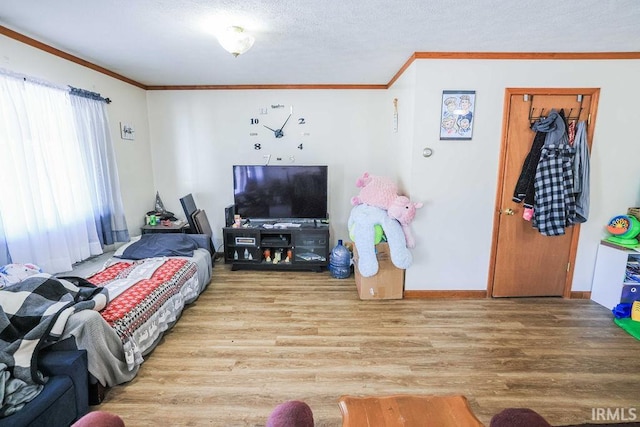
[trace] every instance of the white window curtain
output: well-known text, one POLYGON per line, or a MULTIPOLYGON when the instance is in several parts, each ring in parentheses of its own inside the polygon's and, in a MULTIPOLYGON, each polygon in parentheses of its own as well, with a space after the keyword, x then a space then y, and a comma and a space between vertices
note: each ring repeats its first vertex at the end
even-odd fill
POLYGON ((81 142, 80 147, 83 163, 87 165, 88 181, 90 189, 91 204, 99 239, 102 245, 110 245, 116 242, 130 241, 120 193, 119 179, 115 159, 115 154, 111 141, 106 105, 103 99, 97 94, 72 87, 70 99, 75 119, 75 125, 81 142))
MULTIPOLYGON (((71 270, 72 264, 103 252, 95 221, 92 192, 96 190, 89 185, 92 176, 81 148, 85 143, 79 137, 68 89, 51 85, 8 72, 2 71, 0 75, 0 138, 2 162, 0 169, 0 232, 4 231, 4 236, 0 236, 0 246, 3 242, 12 262, 38 264, 45 272, 56 273, 71 270)), ((5 251, 0 247, 0 258, 5 251)))

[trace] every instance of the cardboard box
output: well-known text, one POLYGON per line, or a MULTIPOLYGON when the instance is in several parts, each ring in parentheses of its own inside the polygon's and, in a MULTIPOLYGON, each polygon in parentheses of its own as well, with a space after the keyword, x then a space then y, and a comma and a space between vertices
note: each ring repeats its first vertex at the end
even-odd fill
POLYGON ((376 256, 379 266, 377 274, 370 277, 363 277, 360 273, 357 266, 358 262, 358 255, 356 245, 353 245, 354 251, 354 263, 355 279, 356 285, 360 299, 364 300, 387 299, 403 299, 404 279, 405 270, 395 267, 391 260, 388 243, 384 242, 376 245, 376 256))

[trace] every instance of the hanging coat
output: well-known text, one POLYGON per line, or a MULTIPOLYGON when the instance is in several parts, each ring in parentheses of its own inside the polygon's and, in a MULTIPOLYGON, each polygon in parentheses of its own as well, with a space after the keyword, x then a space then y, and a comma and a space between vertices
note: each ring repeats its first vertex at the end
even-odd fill
MULTIPOLYGON (((546 136, 545 132, 538 131, 535 135, 531 148, 523 164, 522 170, 516 185, 512 199, 515 203, 523 203, 524 208, 533 208, 535 197, 534 186, 536 170, 537 168, 546 136)), ((532 127, 532 130, 536 130, 537 121, 532 127)))
POLYGON ((589 210, 590 198, 589 194, 590 188, 590 158, 587 138, 586 121, 578 122, 575 138, 574 146, 576 150, 573 169, 574 179, 574 189, 576 201, 576 210, 575 223, 583 223, 587 221, 589 214, 589 210))
POLYGON ((536 172, 534 188, 535 192, 534 210, 532 224, 542 234, 548 236, 564 235, 566 226, 573 224, 575 220, 575 195, 573 187, 573 163, 575 152, 575 148, 569 145, 564 116, 553 110, 544 121, 544 126, 548 131, 536 172))

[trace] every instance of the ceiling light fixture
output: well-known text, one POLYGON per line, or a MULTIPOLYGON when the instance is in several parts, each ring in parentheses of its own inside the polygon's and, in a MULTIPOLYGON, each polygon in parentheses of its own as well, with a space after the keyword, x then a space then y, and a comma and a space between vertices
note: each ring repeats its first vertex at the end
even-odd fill
POLYGON ((217 36, 218 40, 222 47, 235 57, 248 51, 253 45, 255 41, 254 37, 244 32, 244 28, 237 26, 231 26, 217 36))

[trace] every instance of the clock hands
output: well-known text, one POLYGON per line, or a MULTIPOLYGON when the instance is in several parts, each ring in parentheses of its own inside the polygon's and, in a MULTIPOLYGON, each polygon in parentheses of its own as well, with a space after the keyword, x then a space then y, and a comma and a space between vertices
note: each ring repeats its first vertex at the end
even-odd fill
POLYGON ((287 123, 290 118, 292 114, 290 113, 289 115, 282 126, 281 126, 280 130, 281 136, 283 135, 282 132, 283 129, 287 123))
POLYGON ((281 138, 284 136, 283 129, 287 123, 290 118, 292 114, 291 112, 283 124, 279 129, 273 129, 265 125, 262 125, 273 132, 276 138, 281 138))
POLYGON ((284 135, 282 128, 278 129, 273 129, 265 125, 262 125, 266 128, 274 132, 275 137, 278 138, 282 138, 284 135))

